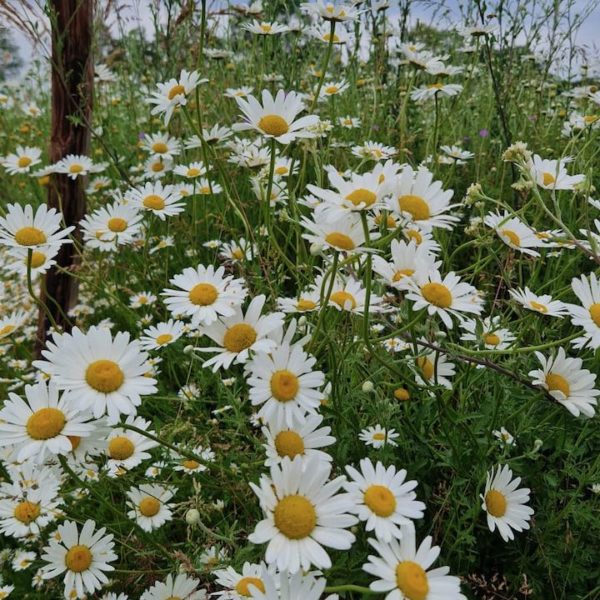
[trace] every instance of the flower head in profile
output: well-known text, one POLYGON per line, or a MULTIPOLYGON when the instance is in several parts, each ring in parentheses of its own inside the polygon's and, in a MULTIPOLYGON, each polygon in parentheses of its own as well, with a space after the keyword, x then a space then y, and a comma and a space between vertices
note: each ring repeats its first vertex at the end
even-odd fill
POLYGON ((281 89, 274 98, 268 90, 262 90, 262 105, 252 94, 245 98, 239 97, 235 98, 244 116, 245 122, 234 124, 233 129, 237 131, 248 130, 255 130, 265 137, 274 139, 283 144, 288 144, 298 138, 312 137, 315 135, 306 129, 316 124, 319 120, 318 116, 312 115, 296 118, 304 109, 304 104, 299 94, 292 91, 287 94, 281 89))
POLYGON ((572 190, 577 185, 583 182, 586 178, 583 174, 571 176, 567 173, 566 165, 570 162, 571 158, 565 158, 557 160, 542 159, 539 155, 534 154, 529 166, 529 174, 539 187, 552 190, 572 190))

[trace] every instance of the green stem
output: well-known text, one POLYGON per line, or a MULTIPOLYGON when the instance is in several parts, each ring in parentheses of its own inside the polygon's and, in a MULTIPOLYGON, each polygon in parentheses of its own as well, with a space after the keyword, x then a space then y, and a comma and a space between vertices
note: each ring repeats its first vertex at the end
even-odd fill
POLYGON ((312 102, 309 113, 310 112, 311 114, 314 110, 318 101, 321 89, 324 82, 332 51, 334 39, 336 23, 333 19, 330 23, 330 34, 327 48, 318 84, 317 89, 312 102))

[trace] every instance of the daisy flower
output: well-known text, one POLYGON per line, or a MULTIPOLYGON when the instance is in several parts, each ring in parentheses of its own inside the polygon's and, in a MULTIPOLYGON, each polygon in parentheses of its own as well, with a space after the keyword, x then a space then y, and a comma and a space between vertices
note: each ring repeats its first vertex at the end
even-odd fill
POLYGON ((299 298, 278 298, 277 303, 279 309, 285 313, 300 313, 313 312, 319 308, 320 298, 320 290, 312 287, 300 294, 299 298))
POLYGON ((253 88, 248 86, 243 86, 239 88, 227 88, 223 94, 225 97, 233 99, 238 98, 243 98, 249 96, 253 92, 253 88))
POLYGON ((491 432, 501 443, 506 445, 511 446, 515 444, 515 438, 504 428, 506 427, 501 427, 500 430, 495 430, 491 432))
POLYGON ((171 159, 180 154, 181 148, 181 142, 177 139, 172 137, 167 133, 155 133, 157 134, 145 135, 142 142, 142 148, 148 152, 151 156, 156 158, 171 159))
POLYGON ((558 160, 553 160, 543 159, 538 155, 534 153, 529 168, 530 175, 537 185, 545 189, 560 190, 573 190, 575 186, 581 183, 585 180, 585 175, 569 176, 566 169, 566 164, 572 159, 566 158, 558 160))
POLYGON ((516 217, 511 217, 508 212, 504 211, 504 214, 496 213, 489 213, 484 219, 484 224, 493 229, 503 242, 510 247, 525 254, 536 257, 541 255, 534 248, 544 247, 544 243, 536 234, 536 232, 516 217))
POLYGON ((27 317, 26 313, 22 310, 18 310, 0 318, 0 340, 9 337, 26 323, 27 317))
POLYGON ((189 179, 194 179, 202 176, 206 174, 206 168, 202 162, 193 162, 188 165, 179 165, 175 167, 173 172, 178 175, 185 177, 189 179))
POLYGON ((253 406, 261 406, 258 414, 264 421, 284 423, 291 427, 298 421, 305 419, 305 413, 315 414, 324 397, 321 388, 325 381, 324 374, 320 371, 312 371, 317 359, 305 353, 300 343, 292 344, 285 342, 279 345, 274 342, 267 352, 257 353, 247 365, 245 370, 248 374, 249 397, 253 406))
POLYGON ((577 417, 582 414, 587 417, 594 417, 594 408, 597 403, 596 396, 600 395, 600 390, 594 389, 596 375, 585 369, 581 368, 583 363, 582 359, 567 357, 564 348, 559 348, 557 354, 550 358, 545 358, 540 352, 535 352, 536 357, 543 368, 536 370, 532 370, 528 375, 533 378, 533 383, 542 387, 572 414, 577 417))
POLYGON ((7 171, 7 173, 11 175, 24 173, 28 173, 32 167, 40 163, 41 149, 34 147, 17 146, 15 153, 7 155, 6 157, 0 158, 0 163, 7 171))
POLYGON ((244 238, 240 238, 236 241, 226 242, 221 243, 221 250, 219 254, 219 257, 234 263, 246 260, 252 260, 252 257, 257 255, 258 250, 257 246, 244 238))
POLYGON ((469 313, 480 314, 483 309, 482 301, 476 288, 465 282, 461 282, 460 278, 452 272, 443 277, 437 269, 429 272, 424 276, 420 275, 416 281, 410 278, 402 278, 401 283, 401 288, 407 290, 406 298, 414 303, 413 310, 419 310, 426 308, 430 316, 437 314, 449 330, 453 327, 451 316, 461 319, 463 313, 469 313))
POLYGON ((373 270, 382 277, 387 285, 396 289, 400 289, 402 281, 406 278, 421 279, 429 272, 438 268, 441 264, 425 245, 418 245, 413 239, 408 242, 394 239, 391 243, 391 263, 379 256, 373 256, 373 270))
POLYGON ((398 438, 399 434, 393 429, 387 429, 378 424, 377 423, 374 427, 370 426, 360 431, 359 439, 364 442, 367 446, 371 446, 375 449, 379 449, 387 445, 392 446, 397 446, 397 444, 394 440, 398 438))
MULTIPOLYGON (((106 467, 110 476, 113 477, 132 469, 151 457, 148 451, 159 444, 148 437, 137 432, 127 429, 117 428, 112 430, 106 441, 106 450, 107 462, 106 467)), ((140 417, 128 416, 124 424, 130 425, 154 435, 155 431, 149 430, 150 422, 140 417)))
POLYGON ((410 97, 412 100, 420 103, 433 99, 435 97, 450 97, 458 95, 463 90, 463 86, 459 84, 444 84, 440 82, 426 85, 412 91, 410 97))
POLYGON ((0 244, 11 247, 18 247, 35 250, 43 246, 59 246, 65 243, 70 243, 69 239, 63 239, 75 228, 71 226, 61 230, 62 215, 53 208, 48 208, 46 204, 40 204, 34 215, 33 207, 29 205, 9 204, 6 208, 6 213, 4 217, 0 217, 0 244))
POLYGON ((405 481, 407 473, 404 469, 397 471, 394 466, 386 467, 379 461, 374 465, 369 458, 360 460, 360 471, 351 466, 344 467, 351 480, 344 485, 355 504, 354 511, 360 520, 365 522, 366 531, 374 531, 377 538, 384 542, 390 542, 392 538, 401 539, 400 525, 409 523, 411 519, 422 518, 425 504, 416 500, 416 494, 413 490, 418 486, 416 481, 405 481))
POLYGON ((419 167, 416 171, 410 166, 406 166, 396 180, 394 187, 394 197, 388 200, 388 205, 392 211, 402 214, 414 221, 419 225, 424 225, 429 228, 436 227, 451 229, 454 223, 458 221, 457 217, 445 214, 459 204, 449 204, 453 194, 453 190, 443 190, 441 181, 433 181, 433 174, 424 167, 419 167))
POLYGON ((117 422, 120 414, 132 415, 141 403, 142 396, 157 392, 156 380, 145 375, 151 369, 147 361, 148 355, 140 349, 139 342, 130 340, 130 333, 118 332, 113 340, 110 330, 93 326, 85 334, 75 326, 71 333, 53 334, 52 341, 47 343, 47 349, 42 351, 42 355, 46 360, 34 361, 33 366, 50 375, 59 389, 67 390, 74 394, 82 407, 92 408, 96 419, 107 413, 111 423, 117 422))
POLYGON ((33 562, 37 559, 37 555, 35 552, 27 551, 17 551, 15 554, 11 564, 12 569, 17 572, 19 571, 23 571, 29 568, 33 562))
POLYGON ((51 167, 55 173, 66 174, 70 179, 74 180, 78 177, 82 177, 87 175, 90 173, 96 173, 104 170, 104 165, 94 165, 93 161, 88 156, 82 155, 77 155, 69 154, 51 167))
POLYGON ((584 335, 572 342, 577 349, 587 346, 593 349, 600 347, 600 281, 594 273, 590 273, 588 276, 582 275, 578 278, 573 278, 571 284, 572 289, 582 305, 567 304, 567 309, 570 314, 573 325, 584 328, 584 335))
POLYGON ((497 527, 502 539, 506 542, 514 539, 513 529, 518 532, 529 529, 529 520, 535 511, 525 504, 529 501, 530 490, 526 488, 517 489, 522 479, 518 477, 513 480, 513 474, 510 468, 506 465, 492 470, 487 473, 485 491, 482 500, 482 508, 487 514, 487 521, 490 531, 494 532, 497 527))
POLYGON ((287 571, 283 571, 279 573, 274 573, 263 568, 260 580, 261 584, 256 585, 254 589, 249 589, 249 595, 255 600, 322 600, 338 600, 338 594, 329 595, 323 598, 323 594, 327 581, 323 578, 317 578, 311 573, 304 573, 301 571, 291 574, 287 571))
POLYGON ((220 368, 229 368, 232 363, 241 364, 247 362, 251 351, 257 353, 269 353, 276 345, 274 340, 267 338, 268 334, 283 324, 283 314, 276 312, 260 316, 266 300, 265 295, 259 295, 251 301, 244 314, 240 307, 235 307, 234 315, 224 317, 204 327, 202 332, 214 341, 218 346, 197 349, 200 351, 217 353, 213 357, 203 363, 204 367, 212 367, 214 373, 220 368))
POLYGON ((178 452, 173 451, 172 456, 178 463, 173 467, 175 471, 184 472, 184 473, 193 475, 207 470, 208 466, 204 463, 213 462, 215 458, 215 454, 209 447, 197 446, 191 449, 194 454, 204 461, 200 462, 183 455, 178 452))
POLYGON ((198 589, 200 582, 183 574, 178 574, 175 578, 169 573, 165 582, 157 582, 143 593, 140 600, 171 600, 179 598, 182 600, 204 600, 206 597, 206 591, 198 589))
POLYGON ((262 428, 262 432, 266 439, 267 443, 263 445, 266 451, 265 466, 269 467, 280 464, 285 456, 293 460, 298 455, 305 461, 315 456, 322 461, 329 461, 333 460, 328 454, 320 449, 335 443, 335 438, 330 435, 331 427, 318 427, 322 424, 323 416, 316 414, 308 414, 302 419, 292 417, 292 425, 288 426, 284 421, 273 419, 267 420, 267 426, 262 428))
POLYGON ((322 87, 319 99, 321 100, 330 97, 338 95, 342 93, 347 90, 349 86, 348 82, 344 81, 339 81, 335 82, 325 82, 322 87))
POLYGON ((129 500, 127 503, 132 510, 128 511, 127 516, 134 521, 145 531, 150 532, 160 527, 165 523, 173 518, 171 508, 168 503, 177 491, 173 488, 168 488, 154 484, 144 484, 136 488, 132 488, 126 493, 129 500))
POLYGON ((155 295, 150 292, 141 292, 130 296, 129 303, 130 307, 135 309, 153 305, 156 302, 157 298, 155 295))
POLYGON ((236 101, 245 117, 245 122, 232 125, 235 131, 239 131, 252 129, 257 131, 265 137, 272 138, 283 144, 288 144, 298 138, 312 137, 315 135, 307 131, 307 127, 314 125, 319 121, 319 117, 315 115, 305 116, 296 120, 297 115, 304 110, 304 105, 299 94, 292 91, 287 94, 281 89, 274 98, 267 89, 262 91, 262 106, 252 95, 246 98, 236 97, 236 101))
POLYGON ((105 251, 114 250, 119 245, 130 245, 138 235, 141 228, 142 214, 137 206, 130 204, 125 204, 118 202, 100 207, 83 219, 80 223, 84 240, 89 247, 105 251))
POLYGON ((348 129, 353 129, 361 127, 361 121, 359 118, 348 116, 338 118, 338 121, 341 126, 348 129))
POLYGON ((439 567, 429 571, 431 566, 439 556, 440 548, 432 545, 432 539, 429 535, 417 548, 415 530, 413 523, 401 525, 401 540, 392 539, 387 543, 369 538, 369 543, 376 551, 378 555, 368 555, 368 562, 363 565, 363 570, 377 578, 370 585, 370 589, 377 593, 386 593, 385 600, 468 600, 460 591, 460 578, 448 575, 449 567, 439 567))
POLYGON ((154 350, 162 348, 177 341, 183 335, 185 326, 184 323, 171 319, 167 322, 163 322, 144 330, 143 335, 140 339, 140 345, 143 350, 154 350))
POLYGON ((164 302, 170 312, 175 316, 186 316, 191 317, 193 327, 213 324, 219 317, 232 317, 245 298, 247 293, 244 280, 240 278, 235 278, 231 275, 225 275, 225 267, 214 268, 211 264, 207 267, 199 265, 195 268, 189 267, 171 279, 170 283, 178 289, 165 289, 161 295, 165 297, 164 302))
POLYGON ((348 22, 355 21, 358 17, 360 13, 350 4, 327 2, 320 0, 314 2, 305 2, 300 5, 302 11, 308 14, 321 18, 326 21, 341 22, 348 22))
POLYGON ((308 35, 325 43, 330 43, 337 45, 346 44, 350 38, 350 37, 346 30, 342 28, 337 28, 332 37, 330 25, 323 23, 321 24, 315 25, 309 28, 307 32, 308 35))
POLYGON ((378 161, 389 159, 397 154, 398 152, 396 148, 384 145, 380 143, 371 141, 366 141, 361 145, 353 146, 351 150, 352 155, 356 156, 363 159, 378 161))
POLYGON ((216 578, 216 584, 227 589, 212 594, 219 600, 243 600, 252 597, 251 585, 258 591, 265 592, 265 585, 263 581, 263 570, 267 570, 270 575, 274 574, 274 569, 265 567, 264 563, 256 564, 245 562, 240 573, 230 566, 225 569, 217 569, 213 573, 216 578))
POLYGON ((152 183, 148 182, 141 187, 128 190, 124 197, 135 206, 142 210, 150 211, 164 221, 166 216, 173 216, 185 211, 185 203, 181 201, 181 197, 175 190, 173 186, 169 185, 164 186, 159 182, 152 183))
POLYGON ((532 311, 545 315, 555 317, 562 317, 567 313, 568 309, 567 305, 560 301, 554 301, 550 295, 543 295, 539 296, 535 294, 527 287, 523 290, 519 288, 515 290, 509 290, 511 297, 525 308, 532 311))
POLYGON ((312 564, 319 568, 331 568, 331 561, 323 546, 341 550, 348 550, 356 537, 345 529, 357 523, 357 519, 350 512, 352 505, 347 494, 339 493, 345 478, 342 476, 330 481, 331 465, 314 457, 305 462, 298 455, 292 462, 286 456, 280 466, 271 467, 270 476, 262 475, 259 486, 249 483, 258 497, 265 516, 248 538, 250 542, 257 544, 268 543, 265 556, 266 564, 276 564, 278 569, 297 573, 300 569, 308 570, 312 564))
POLYGON ((242 24, 241 28, 252 33, 265 36, 270 35, 275 35, 288 32, 290 27, 274 22, 269 23, 257 21, 256 20, 250 23, 246 23, 242 24))
POLYGON ((176 108, 186 105, 189 96, 194 89, 199 85, 209 81, 206 79, 201 79, 199 73, 196 71, 187 72, 185 69, 181 71, 179 78, 173 78, 166 82, 156 84, 159 90, 152 93, 151 97, 147 99, 147 102, 155 105, 152 109, 151 114, 164 115, 165 126, 168 124, 176 108))
POLYGON ((34 385, 25 385, 26 402, 11 391, 0 412, 0 447, 10 446, 15 459, 20 462, 31 458, 38 463, 44 462, 46 455, 64 455, 72 450, 70 436, 86 437, 95 427, 88 422, 89 416, 82 405, 75 397, 64 394, 60 398, 57 387, 52 383, 41 382, 34 385))
POLYGON ((455 375, 455 365, 447 360, 447 356, 434 350, 428 350, 414 359, 416 372, 415 377, 417 383, 422 386, 439 385, 448 389, 452 389, 452 384, 449 378, 455 375))
POLYGON ((302 233, 302 237, 308 240, 311 244, 315 244, 320 247, 328 248, 334 251, 352 253, 363 252, 367 250, 364 246, 366 240, 360 217, 357 215, 348 214, 330 222, 321 212, 314 211, 313 220, 303 217, 300 223, 307 231, 307 233, 302 233))
MULTIPOLYGON (((329 305, 341 311, 351 312, 357 314, 364 314, 367 298, 367 293, 362 283, 358 280, 349 277, 343 281, 340 277, 336 277, 332 287, 332 292, 329 298, 329 305)), ((369 312, 373 313, 382 311, 383 309, 381 297, 371 294, 369 305, 369 312)), ((324 276, 319 276, 315 281, 315 289, 326 290, 330 284, 324 281, 324 276)))
POLYGON ((464 150, 458 146, 452 145, 453 146, 441 145, 440 149, 446 156, 450 163, 459 165, 466 164, 466 161, 470 160, 474 158, 474 153, 464 150))
MULTIPOLYGON (((50 475, 50 485, 42 486, 31 486, 23 490, 19 482, 2 484, 0 488, 0 533, 17 538, 36 537, 46 526, 60 515, 58 507, 63 501, 58 495, 59 482, 54 476, 50 475)), ((42 477, 44 483, 48 483, 47 478, 42 477)), ((24 464, 34 465, 33 461, 24 464)))
POLYGON ((65 589, 64 596, 67 600, 74 598, 82 599, 86 597, 87 593, 92 594, 109 581, 105 572, 113 571, 114 567, 108 563, 116 561, 118 557, 114 550, 113 534, 105 535, 106 529, 102 528, 96 530, 96 524, 91 520, 87 520, 79 533, 76 522, 66 521, 58 527, 57 534, 49 541, 49 545, 44 547, 42 558, 47 564, 42 567, 42 577, 47 580, 65 573, 64 578, 65 589))
POLYGON ((171 159, 153 156, 151 156, 145 163, 143 168, 144 170, 145 178, 148 178, 156 180, 162 178, 173 169, 173 163, 171 159))
POLYGON ((495 317, 485 317, 481 322, 471 319, 463 319, 459 326, 466 332, 462 334, 460 340, 474 342, 490 350, 503 350, 509 347, 515 341, 516 337, 510 330, 501 326, 501 317, 497 316, 495 317))

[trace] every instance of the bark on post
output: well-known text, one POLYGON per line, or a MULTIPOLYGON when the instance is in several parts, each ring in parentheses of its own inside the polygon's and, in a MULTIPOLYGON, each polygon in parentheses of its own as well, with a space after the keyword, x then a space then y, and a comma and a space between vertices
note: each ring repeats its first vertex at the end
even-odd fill
MULTIPOLYGON (((51 133, 49 153, 50 163, 54 163, 69 154, 89 154, 90 132, 87 125, 91 122, 93 87, 92 36, 93 12, 93 0, 49 0, 52 25, 51 133)), ((77 280, 53 266, 47 273, 41 297, 57 324, 68 331, 72 325, 64 316, 77 301, 77 280)), ((48 205, 62 211, 65 225, 77 225, 84 215, 86 206, 82 177, 73 180, 62 174, 52 174, 48 191, 48 205)), ((78 265, 78 254, 74 244, 64 244, 56 259, 58 267, 71 271, 78 265)), ((50 322, 46 314, 40 310, 38 329, 38 353, 44 346, 50 322)), ((81 235, 78 227, 73 233, 77 243, 81 241, 81 235)))

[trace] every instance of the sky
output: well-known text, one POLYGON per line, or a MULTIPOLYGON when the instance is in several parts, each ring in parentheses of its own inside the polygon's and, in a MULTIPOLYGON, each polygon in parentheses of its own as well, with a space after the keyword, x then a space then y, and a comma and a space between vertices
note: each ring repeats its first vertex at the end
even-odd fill
MULTIPOLYGON (((593 11, 584 23, 578 33, 576 40, 578 46, 586 47, 596 58, 600 57, 600 39, 598 35, 600 28, 600 0, 574 0, 575 12, 594 7, 593 11)), ((123 16, 128 28, 134 28, 140 24, 147 32, 150 38, 153 30, 151 13, 149 9, 152 0, 117 0, 115 4, 121 7, 123 16)), ((461 20, 458 10, 459 0, 428 0, 420 2, 416 0, 411 11, 411 18, 413 22, 417 19, 427 22, 431 22, 433 11, 432 7, 441 8, 450 15, 450 23, 459 24, 461 20)), ((13 36, 24 64, 27 65, 35 55, 40 53, 40 48, 33 48, 30 39, 20 31, 14 30, 13 36)), ((392 8, 389 14, 391 20, 398 13, 397 0, 392 0, 392 8)), ((13 6, 22 7, 20 0, 8 0, 13 6)), ((600 62, 596 61, 596 67, 592 70, 600 76, 600 62)), ((224 4, 219 0, 209 0, 209 5, 224 4)), ((248 3, 248 0, 235 0, 231 3, 248 3)), ((431 23, 435 25, 447 26, 447 22, 443 23, 431 23)), ((263 0, 263 4, 267 4, 270 0, 263 0)))

